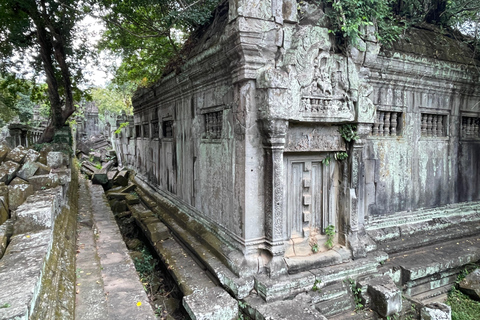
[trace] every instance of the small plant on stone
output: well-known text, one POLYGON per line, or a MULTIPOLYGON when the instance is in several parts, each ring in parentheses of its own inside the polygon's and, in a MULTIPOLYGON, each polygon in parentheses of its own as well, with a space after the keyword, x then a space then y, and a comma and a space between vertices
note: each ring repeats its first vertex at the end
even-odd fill
POLYGON ((319 285, 321 284, 321 280, 317 279, 316 279, 312 288, 312 291, 316 291, 314 292, 319 291, 320 293, 320 289, 318 285, 319 285))
POLYGON ((330 249, 333 247, 333 240, 335 233, 335 228, 333 225, 329 225, 326 229, 325 227, 325 233, 327 236, 326 246, 329 250, 330 249))
POLYGON ((5 303, 2 305, 0 305, 0 309, 5 308, 9 308, 11 305, 9 303, 5 303))
POLYGON ((361 289, 357 287, 356 281, 350 278, 349 278, 345 281, 348 281, 348 285, 349 284, 354 298, 355 306, 355 311, 357 311, 363 309, 364 306, 362 302, 361 293, 361 289))
POLYGON ((332 157, 328 156, 326 157, 321 161, 323 165, 328 166, 330 164, 331 158, 332 157))
POLYGON ((335 158, 335 159, 340 161, 344 160, 348 158, 348 153, 346 152, 337 152, 337 154, 336 152, 334 156, 335 158))
POLYGON ((350 124, 345 124, 340 127, 339 128, 338 130, 340 134, 345 140, 347 142, 355 141, 359 139, 359 138, 356 131, 357 128, 356 125, 350 124))
POLYGON ((316 236, 312 233, 309 238, 309 244, 313 253, 317 253, 319 251, 319 247, 316 236))
POLYGON ((102 170, 102 166, 101 163, 97 162, 96 164, 95 162, 95 168, 100 170, 101 168, 102 170))

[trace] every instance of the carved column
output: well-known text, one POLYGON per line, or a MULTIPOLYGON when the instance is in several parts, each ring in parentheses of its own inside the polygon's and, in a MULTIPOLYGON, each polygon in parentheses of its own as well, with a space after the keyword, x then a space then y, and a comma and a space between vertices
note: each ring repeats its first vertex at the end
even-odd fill
POLYGON ((365 192, 364 169, 364 146, 366 141, 366 137, 370 134, 371 128, 371 124, 357 124, 357 132, 359 139, 354 143, 352 147, 350 167, 350 188, 347 189, 347 195, 348 233, 347 238, 348 244, 351 249, 354 258, 366 257, 365 243, 361 239, 365 233, 364 227, 365 209, 365 192))
POLYGON ((268 265, 267 269, 271 277, 286 273, 287 269, 283 257, 285 252, 284 239, 285 232, 284 199, 284 189, 285 183, 283 157, 286 133, 288 126, 288 121, 281 119, 262 120, 264 137, 265 161, 265 242, 266 249, 272 254, 272 259, 268 265))

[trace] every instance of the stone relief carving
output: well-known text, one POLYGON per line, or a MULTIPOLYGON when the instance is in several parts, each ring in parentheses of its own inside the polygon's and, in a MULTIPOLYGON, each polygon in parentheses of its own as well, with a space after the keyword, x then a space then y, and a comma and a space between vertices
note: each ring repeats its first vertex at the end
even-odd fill
POLYGON ((347 75, 348 68, 346 58, 331 54, 322 50, 318 50, 318 54, 314 58, 312 67, 313 69, 311 83, 301 88, 301 102, 299 111, 303 117, 324 118, 339 118, 343 120, 353 120, 354 116, 354 105, 350 88, 350 84, 347 75))
POLYGON ((346 149, 345 142, 338 132, 337 127, 318 127, 314 128, 307 126, 299 126, 297 127, 290 127, 287 136, 285 148, 285 151, 341 151, 346 149))

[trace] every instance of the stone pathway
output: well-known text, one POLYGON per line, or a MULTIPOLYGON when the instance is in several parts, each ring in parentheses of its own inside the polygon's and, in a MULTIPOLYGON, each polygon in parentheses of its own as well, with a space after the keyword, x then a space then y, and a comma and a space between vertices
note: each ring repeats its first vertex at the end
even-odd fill
POLYGON ((79 217, 77 234, 76 291, 77 292, 75 318, 76 320, 117 319, 115 320, 156 319, 155 315, 150 305, 146 294, 140 281, 109 206, 101 186, 92 184, 81 177, 79 193, 79 217))

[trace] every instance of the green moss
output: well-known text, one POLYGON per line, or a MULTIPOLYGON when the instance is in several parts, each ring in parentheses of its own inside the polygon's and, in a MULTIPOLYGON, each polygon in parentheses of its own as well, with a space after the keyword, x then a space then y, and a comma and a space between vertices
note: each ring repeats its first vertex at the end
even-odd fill
POLYGON ((451 307, 452 311, 452 320, 478 320, 480 313, 480 302, 475 301, 455 288, 453 288, 449 293, 446 303, 451 307))

